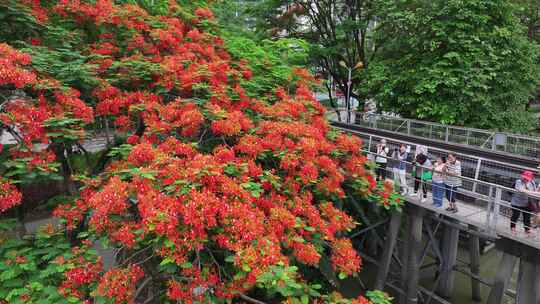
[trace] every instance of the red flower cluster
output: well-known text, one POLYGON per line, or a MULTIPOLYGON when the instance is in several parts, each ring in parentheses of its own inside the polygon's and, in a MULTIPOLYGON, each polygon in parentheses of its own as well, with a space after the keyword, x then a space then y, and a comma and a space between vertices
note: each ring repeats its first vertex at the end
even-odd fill
MULTIPOLYGON (((222 299, 231 299, 255 286, 259 277, 271 269, 300 263, 316 267, 324 253, 331 249, 331 264, 336 271, 349 275, 360 271, 361 260, 349 240, 340 238, 339 234, 354 228, 355 223, 336 203, 344 198, 346 185, 356 185, 357 195, 381 197, 381 204, 392 197, 388 189, 377 185, 360 152, 362 142, 354 137, 333 134, 324 117, 325 109, 315 98, 308 85, 316 80, 306 71, 298 68, 291 77, 291 90, 279 88, 273 93, 259 99, 249 96, 241 85, 253 76, 246 62, 236 63, 227 52, 221 39, 202 29, 201 19, 213 20, 213 15, 208 9, 197 9, 193 20, 179 20, 180 8, 170 0, 170 15, 152 16, 136 5, 118 5, 112 0, 85 1, 59 0, 47 14, 68 20, 84 33, 88 28, 97 29, 85 38, 91 42, 81 48, 91 56, 100 85, 92 93, 97 101, 96 114, 113 118, 119 131, 128 133, 128 144, 121 149, 131 149, 127 157, 111 162, 104 173, 91 181, 75 203, 58 207, 54 214, 66 219, 68 229, 74 229, 87 217, 91 233, 108 239, 129 252, 142 243, 152 244, 153 259, 162 259, 163 264, 174 263, 179 269, 165 287, 170 300, 205 301, 208 295, 222 299), (224 261, 232 275, 224 275, 216 264, 224 261)), ((76 117, 82 124, 74 129, 84 135, 82 127, 93 120, 93 109, 85 104, 76 89, 60 90, 53 80, 47 79, 49 90, 34 95, 39 96, 38 101, 15 103, 8 108, 10 115, 0 116, 2 123, 15 125, 23 131, 26 145, 36 141, 51 142, 45 122, 53 118, 76 117)), ((118 303, 132 303, 137 284, 145 276, 140 266, 109 270, 102 278, 81 259, 67 273, 62 293, 82 298, 81 285, 98 284, 97 294, 118 303)), ((31 60, 5 45, 0 45, 0 70, 0 85, 27 87, 46 80, 22 69, 31 60)), ((13 206, 14 198, 3 204, 0 195, 0 206, 13 206)))
POLYGON ((36 75, 22 68, 22 67, 30 64, 31 60, 30 55, 22 53, 14 49, 10 46, 4 43, 0 43, 0 86, 13 85, 17 88, 22 88, 36 81, 36 75))
POLYGON ((3 212, 21 203, 22 197, 21 193, 17 189, 14 185, 11 184, 7 181, 0 180, 0 212, 3 212))
POLYGON ((339 272, 349 275, 356 273, 360 270, 361 264, 361 260, 358 254, 348 239, 338 239, 332 243, 332 251, 331 262, 335 269, 339 272))
MULTIPOLYGON (((169 281, 167 295, 169 299, 181 302, 182 303, 205 303, 205 296, 215 288, 222 288, 225 286, 220 286, 219 277, 214 271, 204 274, 194 268, 189 270, 184 270, 183 274, 191 278, 192 278, 188 283, 183 283, 173 280, 169 281)), ((218 289, 216 292, 219 294, 224 292, 218 289)))
POLYGON ((58 289, 59 293, 67 297, 74 297, 83 300, 88 296, 88 291, 100 278, 100 274, 102 270, 102 263, 100 259, 96 262, 88 260, 83 253, 89 249, 86 244, 82 247, 73 247, 69 260, 62 255, 59 256, 52 262, 65 267, 68 269, 64 272, 64 280, 58 289))
POLYGON ((69 231, 73 230, 82 222, 84 215, 88 209, 86 204, 84 204, 82 200, 78 200, 75 202, 75 206, 73 206, 66 204, 58 206, 54 211, 53 214, 56 217, 62 218, 66 220, 66 227, 69 231))
POLYGON ((238 111, 234 111, 227 114, 226 118, 213 121, 211 127, 213 133, 217 135, 234 136, 239 135, 243 131, 247 131, 253 127, 251 120, 246 117, 242 112, 238 111))
POLYGON ((214 14, 209 9, 205 8, 197 8, 195 11, 195 13, 198 17, 211 20, 214 19, 214 14))
POLYGON ((136 289, 136 285, 139 280, 144 277, 144 273, 141 267, 133 265, 125 269, 112 269, 107 272, 101 280, 97 288, 97 294, 107 298, 114 299, 114 304, 134 303, 134 294, 136 289))
POLYGON ((360 296, 356 299, 355 299, 350 303, 353 304, 372 304, 372 302, 365 298, 366 297, 360 296))

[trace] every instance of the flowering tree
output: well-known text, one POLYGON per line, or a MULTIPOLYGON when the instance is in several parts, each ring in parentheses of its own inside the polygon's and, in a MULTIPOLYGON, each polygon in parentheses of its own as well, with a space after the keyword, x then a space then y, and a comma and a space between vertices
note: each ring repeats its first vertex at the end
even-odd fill
MULTIPOLYGON (((324 117, 325 110, 314 98, 309 88, 317 82, 307 71, 294 68, 287 91, 279 87, 255 93, 244 89, 253 76, 249 62, 231 57, 215 30, 213 13, 205 8, 190 9, 170 0, 165 14, 154 15, 135 4, 116 4, 111 0, 88 1, 60 0, 42 7, 38 1, 20 1, 46 30, 42 37, 32 37, 33 46, 25 45, 29 52, 46 49, 47 34, 61 24, 68 33, 78 36, 81 43, 72 48, 84 59, 80 68, 89 73, 95 86, 88 90, 88 82, 59 80, 32 63, 31 56, 7 44, 0 44, 0 89, 25 91, 26 97, 5 101, 0 121, 19 141, 8 150, 13 163, 0 185, 0 210, 4 211, 20 203, 22 197, 14 185, 31 174, 59 173, 72 184, 66 153, 83 138, 95 114, 112 119, 125 142, 109 151, 106 168, 95 176, 79 177, 80 190, 73 201, 62 204, 54 210, 54 215, 63 219, 77 246, 64 253, 53 254, 55 275, 48 283, 69 302, 100 303, 158 303, 179 301, 183 303, 214 303, 280 301, 287 303, 369 303, 365 297, 347 301, 308 275, 327 263, 339 278, 358 274, 362 261, 344 233, 358 225, 346 211, 345 196, 367 198, 387 208, 398 207, 400 203, 390 184, 377 185, 364 156, 360 154, 361 140, 332 130, 324 117), (95 240, 115 249, 116 265, 106 270, 88 247, 95 240)), ((35 277, 14 272, 1 279, 19 287, 15 293, 0 289, 0 296, 9 302, 42 300, 39 285, 23 281, 35 277)), ((53 230, 40 238, 6 253, 11 265, 28 265, 17 251, 39 243, 43 238, 53 239, 53 230)), ((32 261, 35 269, 43 272, 50 265, 32 261)), ((386 301, 374 292, 370 298, 386 301)))

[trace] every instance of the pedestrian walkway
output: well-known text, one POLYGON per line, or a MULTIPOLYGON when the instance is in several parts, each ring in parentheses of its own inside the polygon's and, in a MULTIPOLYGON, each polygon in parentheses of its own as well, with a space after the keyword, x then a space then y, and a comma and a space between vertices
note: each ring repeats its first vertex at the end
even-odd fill
MULTIPOLYGON (((515 240, 535 248, 540 249, 540 233, 539 229, 532 228, 530 234, 525 234, 521 220, 518 220, 516 233, 512 233, 510 226, 510 214, 514 208, 510 203, 511 196, 517 193, 515 189, 475 179, 462 176, 463 187, 458 188, 456 201, 458 212, 453 212, 447 211, 448 202, 445 198, 443 208, 438 208, 433 205, 432 186, 432 182, 425 182, 429 188, 426 200, 422 200, 421 196, 409 194, 404 196, 407 202, 421 207, 456 220, 462 225, 472 225, 478 228, 484 234, 493 238, 498 238, 502 237, 515 240), (478 189, 489 189, 485 194, 479 193, 478 189)), ((406 175, 409 189, 412 189, 412 182, 415 178, 411 175, 413 163, 407 162, 408 171, 406 175)), ((364 150, 370 159, 376 158, 376 152, 364 150)), ((389 178, 387 181, 391 182, 392 173, 391 168, 387 168, 389 178)), ((389 162, 393 160, 388 156, 389 162)), ((534 213, 530 215, 534 218, 534 213)))

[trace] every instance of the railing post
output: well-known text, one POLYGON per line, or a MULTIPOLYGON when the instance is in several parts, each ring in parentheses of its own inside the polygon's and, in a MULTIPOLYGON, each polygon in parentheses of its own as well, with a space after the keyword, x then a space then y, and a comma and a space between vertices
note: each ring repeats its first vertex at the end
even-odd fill
POLYGON ((497 187, 495 191, 495 195, 493 197, 490 193, 487 209, 486 218, 486 230, 491 234, 496 234, 498 219, 500 211, 500 206, 502 194, 502 188, 497 187))
POLYGON ((471 130, 467 130, 466 140, 466 144, 469 145, 470 131, 471 130))
POLYGON ((499 215, 501 199, 502 195, 502 188, 497 187, 495 191, 495 195, 492 195, 491 187, 490 190, 489 198, 488 202, 486 216, 486 231, 491 234, 496 234, 497 224, 499 215))
POLYGON ((480 170, 482 161, 481 159, 478 159, 474 177, 475 181, 473 184, 472 192, 474 193, 476 192, 477 184, 476 180, 478 180, 480 174, 480 170))
POLYGON ((407 121, 407 135, 411 135, 411 122, 408 118, 407 121))
POLYGON ((497 227, 498 219, 500 216, 500 206, 502 195, 502 189, 499 187, 496 188, 494 203, 493 214, 494 218, 493 223, 493 229, 494 233, 496 233, 497 227))
POLYGON ((372 135, 369 136, 368 147, 368 151, 371 152, 372 140, 372 135))
POLYGON ((449 128, 447 125, 445 129, 446 130, 445 135, 445 142, 447 142, 448 144, 449 140, 449 128))

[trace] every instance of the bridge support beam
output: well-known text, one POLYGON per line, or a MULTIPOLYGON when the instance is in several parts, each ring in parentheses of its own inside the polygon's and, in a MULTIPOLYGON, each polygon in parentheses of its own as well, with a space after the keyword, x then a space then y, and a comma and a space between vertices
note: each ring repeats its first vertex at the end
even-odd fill
MULTIPOLYGON (((473 234, 469 234, 469 243, 470 265, 470 270, 473 275, 479 277, 480 275, 480 240, 478 235, 473 234)), ((471 275, 471 286, 472 300, 477 301, 481 301, 480 282, 475 278, 471 275)), ((469 225, 469 227, 472 231, 476 231, 479 229, 473 225, 469 225)))
POLYGON ((537 255, 536 257, 537 261, 536 259, 535 272, 535 284, 534 289, 536 292, 535 298, 535 302, 533 303, 540 303, 540 259, 537 255))
MULTIPOLYGON (((408 269, 409 249, 410 236, 408 234, 404 236, 404 240, 401 247, 400 254, 402 264, 400 286, 403 292, 401 295, 399 303, 406 303, 406 297, 408 269)), ((407 228, 407 232, 410 231, 409 227, 411 222, 408 216, 404 216, 405 225, 407 228)))
POLYGON ((406 304, 414 304, 418 303, 418 292, 419 270, 419 259, 422 247, 422 232, 424 209, 418 206, 410 205, 409 211, 410 217, 410 221, 408 235, 409 239, 408 246, 408 253, 407 274, 406 287, 407 285, 406 296, 406 304))
POLYGON ((493 286, 491 289, 488 299, 487 304, 501 304, 506 290, 514 269, 518 257, 504 251, 501 261, 499 269, 495 277, 493 286))
POLYGON ((538 293, 540 293, 540 290, 536 290, 537 282, 537 274, 539 262, 538 254, 538 250, 528 247, 523 246, 520 262, 518 281, 516 304, 537 304, 538 293))
POLYGON ((394 210, 391 215, 390 223, 389 228, 387 232, 387 237, 384 244, 384 248, 379 267, 375 283, 374 289, 383 290, 385 286, 392 259, 393 254, 398 235, 401 223, 401 219, 402 213, 394 210))
MULTIPOLYGON (((445 298, 449 298, 452 296, 454 287, 454 281, 455 275, 453 269, 456 263, 457 253, 458 249, 459 233, 459 229, 453 226, 449 225, 445 225, 444 232, 442 247, 442 254, 443 258, 442 265, 442 270, 440 283, 438 287, 438 294, 445 298)), ((458 222, 457 221, 448 217, 447 221, 454 223, 458 222)))

